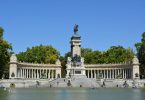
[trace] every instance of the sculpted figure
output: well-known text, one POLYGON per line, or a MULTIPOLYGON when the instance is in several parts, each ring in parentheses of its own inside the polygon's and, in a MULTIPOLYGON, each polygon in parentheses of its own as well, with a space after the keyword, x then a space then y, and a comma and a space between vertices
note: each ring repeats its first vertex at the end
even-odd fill
POLYGON ((76 24, 75 23, 74 30, 75 35, 78 30, 78 27, 80 27, 76 24))

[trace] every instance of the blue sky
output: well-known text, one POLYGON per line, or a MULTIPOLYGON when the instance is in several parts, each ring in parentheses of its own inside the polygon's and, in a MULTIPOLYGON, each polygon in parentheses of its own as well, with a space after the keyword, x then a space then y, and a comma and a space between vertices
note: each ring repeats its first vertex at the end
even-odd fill
POLYGON ((4 38, 12 44, 14 53, 18 53, 22 51, 25 51, 27 47, 30 47, 42 44, 47 45, 51 45, 60 51, 61 55, 63 55, 70 50, 70 45, 69 41, 73 33, 73 27, 76 22, 79 26, 79 33, 82 37, 82 47, 88 48, 92 48, 94 50, 98 50, 102 51, 106 50, 111 46, 117 45, 121 45, 127 48, 129 47, 135 50, 134 43, 141 41, 141 35, 145 30, 145 0, 0 0, 0 26, 4 28, 5 30, 4 38))

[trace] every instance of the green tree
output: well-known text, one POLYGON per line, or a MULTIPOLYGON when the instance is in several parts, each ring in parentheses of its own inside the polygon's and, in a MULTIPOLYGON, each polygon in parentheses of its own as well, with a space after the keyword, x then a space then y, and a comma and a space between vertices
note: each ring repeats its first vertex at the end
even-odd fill
POLYGON ((115 63, 124 62, 128 62, 132 60, 134 55, 134 54, 130 48, 126 49, 121 46, 114 46, 110 47, 106 52, 104 52, 103 56, 104 54, 104 62, 107 63, 115 63))
MULTIPOLYGON (((133 58, 134 54, 130 48, 126 48, 128 49, 121 47, 123 46, 112 46, 106 51, 102 52, 97 50, 93 51, 92 49, 86 48, 82 48, 81 51, 81 56, 84 57, 85 61, 84 63, 87 64, 95 64, 99 63, 97 64, 108 63, 114 63, 127 62, 131 61, 133 58)), ((69 57, 71 57, 71 53, 69 52, 65 54, 65 61, 66 60, 67 60, 66 58, 69 57)))
POLYGON ((135 44, 136 49, 137 51, 137 55, 139 59, 140 67, 140 72, 141 78, 145 78, 145 31, 142 35, 142 37, 141 42, 135 44))
POLYGON ((47 63, 54 64, 57 58, 58 60, 59 56, 59 53, 56 49, 51 46, 47 45, 46 46, 42 45, 38 46, 35 46, 31 48, 26 48, 28 49, 24 52, 21 52, 18 54, 17 55, 19 61, 23 62, 38 63, 47 63))
POLYGON ((10 57, 10 51, 12 48, 11 44, 10 44, 5 40, 3 38, 4 29, 0 27, 0 78, 4 77, 7 78, 8 78, 8 68, 9 70, 8 64, 10 57))

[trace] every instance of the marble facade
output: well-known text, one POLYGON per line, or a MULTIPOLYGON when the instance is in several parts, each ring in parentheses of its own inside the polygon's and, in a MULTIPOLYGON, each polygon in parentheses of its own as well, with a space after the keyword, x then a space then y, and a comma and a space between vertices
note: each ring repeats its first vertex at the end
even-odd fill
POLYGON ((56 64, 42 64, 28 63, 24 63, 18 62, 15 54, 12 54, 11 58, 10 59, 10 71, 9 78, 13 78, 28 79, 48 79, 61 78, 61 64, 59 60, 56 61, 56 64))

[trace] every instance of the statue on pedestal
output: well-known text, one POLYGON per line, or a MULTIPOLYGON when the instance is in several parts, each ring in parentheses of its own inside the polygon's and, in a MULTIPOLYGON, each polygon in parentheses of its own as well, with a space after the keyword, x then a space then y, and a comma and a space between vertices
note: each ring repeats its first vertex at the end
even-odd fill
POLYGON ((75 23, 74 30, 75 35, 76 34, 78 30, 78 27, 80 27, 76 24, 75 23))

